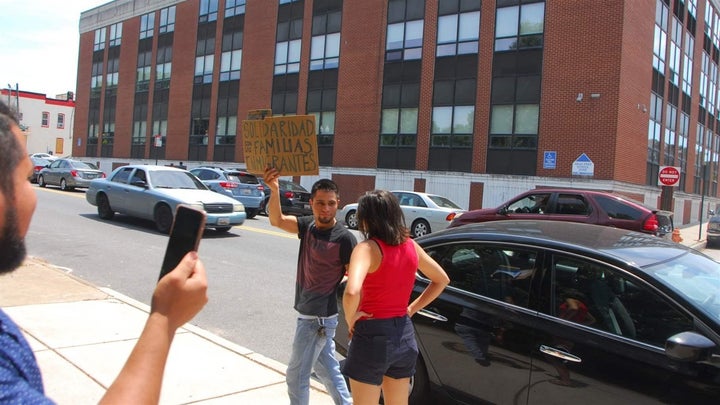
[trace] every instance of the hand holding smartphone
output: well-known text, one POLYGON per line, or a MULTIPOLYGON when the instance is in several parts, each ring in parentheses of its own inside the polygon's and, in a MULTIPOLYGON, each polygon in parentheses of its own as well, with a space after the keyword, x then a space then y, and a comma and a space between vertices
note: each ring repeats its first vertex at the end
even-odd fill
POLYGON ((206 213, 186 205, 181 204, 177 206, 176 211, 160 273, 159 279, 174 269, 188 252, 198 250, 200 240, 203 234, 206 220, 206 213))

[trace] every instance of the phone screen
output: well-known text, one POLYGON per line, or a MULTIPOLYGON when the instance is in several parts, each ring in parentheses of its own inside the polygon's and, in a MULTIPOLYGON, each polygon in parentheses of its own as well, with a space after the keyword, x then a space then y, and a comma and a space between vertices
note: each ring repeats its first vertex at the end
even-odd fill
POLYGON ((205 220, 206 216, 204 212, 184 205, 178 205, 161 269, 159 279, 176 267, 188 252, 198 249, 200 239, 204 230, 205 220))

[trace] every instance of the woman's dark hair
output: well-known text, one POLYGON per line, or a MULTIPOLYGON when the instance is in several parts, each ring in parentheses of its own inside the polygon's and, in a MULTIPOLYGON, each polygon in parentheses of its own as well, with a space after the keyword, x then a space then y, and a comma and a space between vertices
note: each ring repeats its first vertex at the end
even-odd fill
POLYGON ((404 216, 396 196, 391 192, 384 190, 375 190, 366 193, 359 198, 357 211, 358 229, 366 238, 376 238, 389 245, 398 245, 405 241, 409 236, 409 231, 405 225, 404 216))
POLYGON ((22 159, 25 158, 23 151, 15 135, 12 131, 12 128, 17 125, 17 121, 13 117, 3 113, 3 111, 7 111, 11 112, 4 103, 0 102, 0 191, 6 199, 14 197, 14 174, 22 159))

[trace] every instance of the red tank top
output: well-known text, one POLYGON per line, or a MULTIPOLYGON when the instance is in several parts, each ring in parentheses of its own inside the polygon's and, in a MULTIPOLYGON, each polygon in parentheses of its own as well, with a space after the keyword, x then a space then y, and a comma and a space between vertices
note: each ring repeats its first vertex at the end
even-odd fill
POLYGON ((359 310, 373 315, 371 319, 384 319, 403 316, 407 314, 407 309, 418 266, 418 258, 413 240, 409 239, 397 246, 388 245, 381 241, 373 238, 380 248, 382 255, 382 259, 380 265, 374 273, 368 273, 363 283, 361 299, 359 310))

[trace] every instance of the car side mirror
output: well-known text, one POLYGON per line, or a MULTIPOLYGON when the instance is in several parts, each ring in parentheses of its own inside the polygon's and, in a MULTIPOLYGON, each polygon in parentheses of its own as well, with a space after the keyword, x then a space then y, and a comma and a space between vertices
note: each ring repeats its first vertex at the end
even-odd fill
POLYGON ((147 184, 145 181, 141 180, 135 180, 131 182, 131 185, 144 188, 147 188, 147 184))
POLYGON ((508 211, 507 206, 503 206, 498 210, 498 214, 503 215, 507 215, 508 213, 508 211))
POLYGON ((668 357, 672 359, 684 362, 690 362, 707 361, 712 358, 712 350, 716 347, 714 343, 706 337, 695 332, 687 331, 679 333, 668 338, 665 344, 665 352, 668 357))

